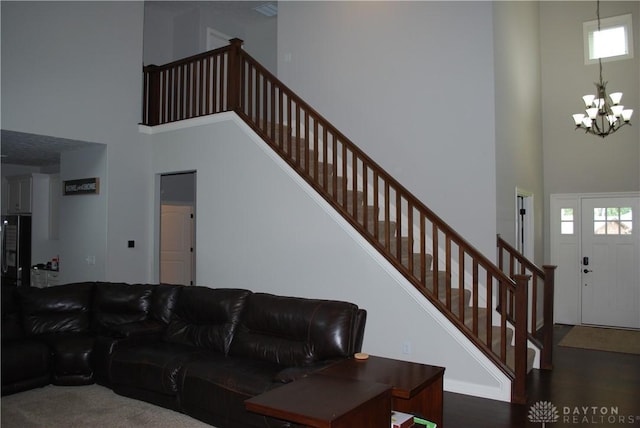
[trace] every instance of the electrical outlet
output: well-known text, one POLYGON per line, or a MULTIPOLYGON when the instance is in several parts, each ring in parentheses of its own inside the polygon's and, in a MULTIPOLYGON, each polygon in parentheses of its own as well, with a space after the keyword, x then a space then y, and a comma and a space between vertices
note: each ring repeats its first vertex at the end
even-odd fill
POLYGON ((402 353, 406 355, 412 354, 411 353, 411 342, 407 341, 404 341, 402 345, 402 353))

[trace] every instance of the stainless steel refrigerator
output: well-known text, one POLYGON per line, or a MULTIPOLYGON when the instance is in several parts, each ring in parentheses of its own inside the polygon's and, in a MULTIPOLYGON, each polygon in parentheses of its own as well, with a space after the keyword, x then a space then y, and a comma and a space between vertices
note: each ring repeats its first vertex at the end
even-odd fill
POLYGON ((23 215, 8 215, 2 217, 1 226, 1 274, 2 285, 30 286, 31 250, 31 217, 23 215))

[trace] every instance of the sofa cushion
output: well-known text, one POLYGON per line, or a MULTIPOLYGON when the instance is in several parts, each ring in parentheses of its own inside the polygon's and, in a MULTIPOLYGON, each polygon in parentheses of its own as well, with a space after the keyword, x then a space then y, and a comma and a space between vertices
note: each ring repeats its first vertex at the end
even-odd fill
POLYGON ((269 361, 241 358, 220 358, 218 359, 199 359, 186 364, 183 371, 179 392, 181 400, 182 411, 215 426, 255 426, 264 427, 272 425, 266 423, 264 417, 245 410, 244 405, 245 400, 283 384, 272 381, 274 376, 282 367, 269 361))
POLYGON ((66 332, 88 332, 90 328, 90 315, 91 297, 94 283, 75 283, 46 288, 20 287, 18 293, 21 301, 23 326, 27 335, 35 335, 66 332))
POLYGON ((89 334, 75 333, 56 333, 42 336, 42 339, 48 344, 52 354, 52 383, 56 385, 81 385, 92 384, 94 381, 94 370, 92 362, 92 356, 95 339, 93 335, 89 334))
POLYGON ((109 334, 115 326, 143 321, 147 318, 151 304, 152 286, 146 285, 132 285, 121 283, 97 283, 94 290, 93 299, 92 318, 94 331, 104 334, 109 334))
POLYGON ((352 303, 314 299, 279 296, 263 293, 254 293, 248 297, 238 328, 234 336, 229 355, 247 357, 270 361, 285 366, 301 366, 328 359, 349 357, 352 352, 359 308, 352 303))
POLYGON ((21 322, 21 316, 17 299, 16 292, 17 288, 12 286, 2 286, 1 289, 1 337, 2 343, 24 337, 25 336, 21 322))
MULTIPOLYGON (((158 342, 150 344, 128 347, 119 347, 113 352, 110 369, 111 381, 114 385, 124 385, 168 395, 176 395, 178 391, 178 383, 179 375, 184 365, 205 352, 199 349, 185 345, 165 342, 158 342)), ((222 357, 220 353, 212 353, 211 359, 218 355, 222 357)))
POLYGON ((173 285, 161 284, 152 286, 151 304, 149 314, 151 318, 165 325, 170 323, 178 298, 183 287, 178 285, 173 285))
MULTIPOLYGON (((182 376, 182 388, 186 383, 199 379, 205 383, 242 393, 248 396, 255 396, 275 387, 283 385, 282 383, 274 381, 275 376, 284 368, 280 365, 268 361, 237 357, 232 357, 211 359, 207 357, 195 359, 185 365, 182 376)), ((210 392, 207 388, 200 390, 199 395, 207 396, 210 392)), ((198 394, 192 391, 194 397, 198 394)))
POLYGON ((164 338, 166 342, 181 344, 203 349, 213 350, 224 354, 228 352, 229 346, 247 297, 251 292, 247 290, 235 289, 214 289, 206 287, 198 287, 190 286, 183 289, 180 293, 172 319, 167 328, 164 338))
POLYGON ((1 362, 2 395, 18 392, 27 389, 48 384, 50 381, 50 351, 47 345, 40 341, 27 338, 8 341, 3 341, 2 345, 1 362))

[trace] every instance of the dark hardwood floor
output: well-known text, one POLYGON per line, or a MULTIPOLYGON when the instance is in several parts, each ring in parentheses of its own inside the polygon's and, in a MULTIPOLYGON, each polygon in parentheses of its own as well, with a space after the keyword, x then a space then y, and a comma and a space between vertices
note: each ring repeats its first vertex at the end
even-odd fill
POLYGON ((529 374, 528 391, 528 403, 524 405, 513 405, 508 403, 445 392, 444 399, 444 424, 446 428, 495 428, 518 427, 543 427, 542 422, 529 422, 529 412, 532 406, 539 406, 539 402, 549 402, 557 411, 558 421, 545 423, 547 428, 571 427, 576 428, 640 427, 640 355, 606 352, 564 347, 556 345, 569 330, 571 326, 557 325, 554 330, 554 352, 553 359, 554 369, 550 371, 534 370, 529 374))

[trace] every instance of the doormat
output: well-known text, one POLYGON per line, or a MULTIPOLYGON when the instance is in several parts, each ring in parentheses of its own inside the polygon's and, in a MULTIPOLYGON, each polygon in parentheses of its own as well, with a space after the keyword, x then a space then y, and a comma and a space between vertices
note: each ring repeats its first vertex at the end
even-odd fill
POLYGON ((608 328, 602 328, 582 326, 574 326, 559 343, 559 346, 589 349, 594 350, 623 353, 636 354, 640 355, 640 330, 627 330, 608 328))

